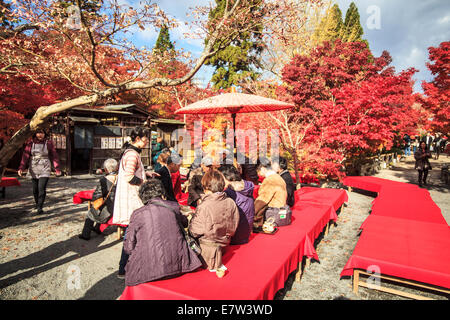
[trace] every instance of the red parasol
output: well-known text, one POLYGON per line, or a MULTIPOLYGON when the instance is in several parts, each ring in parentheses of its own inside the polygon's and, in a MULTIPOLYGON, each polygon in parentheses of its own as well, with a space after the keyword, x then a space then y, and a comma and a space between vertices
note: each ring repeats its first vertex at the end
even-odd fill
MULTIPOLYGON (((230 113, 232 114, 233 122, 233 128, 235 131, 235 123, 236 113, 267 112, 291 108, 295 105, 277 100, 254 95, 234 92, 231 93, 227 93, 208 98, 191 104, 176 111, 175 114, 207 114, 230 113)), ((236 148, 236 136, 234 139, 234 148, 236 148)))

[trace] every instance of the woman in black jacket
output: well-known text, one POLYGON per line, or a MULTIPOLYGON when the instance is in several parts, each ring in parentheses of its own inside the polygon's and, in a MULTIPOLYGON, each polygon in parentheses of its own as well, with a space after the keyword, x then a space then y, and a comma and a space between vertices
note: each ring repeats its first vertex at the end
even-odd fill
POLYGON ((432 156, 431 157, 431 152, 428 150, 427 145, 425 141, 422 141, 414 155, 416 161, 415 164, 415 169, 417 169, 419 173, 419 186, 422 187, 422 185, 427 185, 426 180, 428 175, 428 171, 432 169, 429 160, 432 156))
POLYGON ((106 172, 106 174, 100 178, 92 197, 92 201, 102 198, 107 198, 102 206, 97 210, 91 206, 87 214, 87 215, 82 232, 79 236, 80 239, 89 240, 90 238, 91 230, 98 234, 102 233, 99 228, 101 223, 105 223, 110 219, 113 214, 114 206, 114 200, 117 178, 118 162, 114 159, 108 159, 104 161, 103 167, 106 172))

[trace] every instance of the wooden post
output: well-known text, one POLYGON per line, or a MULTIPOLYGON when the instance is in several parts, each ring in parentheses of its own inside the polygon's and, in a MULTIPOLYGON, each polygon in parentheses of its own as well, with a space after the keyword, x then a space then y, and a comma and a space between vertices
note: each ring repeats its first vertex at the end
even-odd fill
POLYGON ((117 239, 120 240, 121 238, 122 228, 119 226, 118 225, 117 232, 117 239))
POLYGON ((355 269, 354 269, 353 274, 353 292, 356 294, 358 294, 359 278, 359 270, 355 269))
POLYGON ((330 222, 328 222, 325 229, 325 236, 327 236, 328 235, 330 222))

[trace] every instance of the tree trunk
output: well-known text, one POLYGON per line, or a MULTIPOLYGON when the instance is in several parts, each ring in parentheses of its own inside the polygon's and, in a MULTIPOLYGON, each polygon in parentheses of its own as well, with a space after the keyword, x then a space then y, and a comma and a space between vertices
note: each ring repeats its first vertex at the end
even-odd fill
POLYGON ((296 180, 295 184, 297 189, 300 184, 300 179, 298 169, 298 156, 296 151, 295 148, 291 154, 293 155, 294 167, 295 174, 296 180))

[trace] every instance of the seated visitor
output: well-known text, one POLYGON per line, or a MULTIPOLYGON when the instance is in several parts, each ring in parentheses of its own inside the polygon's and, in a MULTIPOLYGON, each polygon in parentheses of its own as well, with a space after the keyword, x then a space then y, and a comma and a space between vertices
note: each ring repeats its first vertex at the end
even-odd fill
POLYGON ((286 184, 284 180, 274 171, 272 169, 270 160, 264 157, 258 160, 257 171, 259 175, 265 178, 258 191, 258 196, 255 200, 255 213, 253 226, 255 231, 260 232, 267 215, 267 211, 277 211, 281 209, 289 208, 286 204, 287 197, 286 184))
POLYGON ((192 236, 198 239, 201 250, 201 256, 206 267, 212 272, 216 272, 216 275, 220 278, 224 276, 226 268, 222 263, 222 250, 230 244, 231 239, 234 235, 239 223, 239 212, 234 201, 226 196, 224 191, 225 187, 225 182, 222 174, 214 169, 205 174, 201 180, 204 192, 202 199, 191 219, 189 227, 189 231, 192 236))
POLYGON ((149 179, 139 188, 139 194, 144 206, 134 211, 131 216, 124 245, 124 250, 129 256, 126 266, 125 283, 128 287, 151 281, 174 276, 193 271, 203 265, 196 253, 190 249, 181 231, 180 223, 184 229, 188 224, 187 218, 180 213, 179 205, 175 202, 165 200, 165 190, 160 180, 156 179, 149 179))
POLYGON ((209 157, 204 157, 201 161, 200 167, 190 171, 189 178, 187 185, 188 198, 187 203, 189 206, 196 207, 200 204, 201 198, 204 193, 201 181, 205 173, 209 172, 213 165, 213 160, 209 157))
POLYGON ((294 205, 295 201, 295 194, 296 187, 294 183, 291 175, 287 168, 288 168, 288 163, 286 158, 280 156, 278 160, 278 162, 272 161, 272 169, 282 177, 286 184, 287 196, 287 204, 291 207, 294 205))
POLYGON ((78 238, 85 240, 90 240, 91 230, 101 235, 100 224, 106 223, 112 217, 114 209, 114 203, 116 184, 117 180, 118 162, 114 159, 111 158, 104 161, 102 172, 106 174, 100 178, 92 197, 92 201, 102 198, 105 199, 104 204, 97 210, 91 205, 86 218, 83 229, 78 238))
POLYGON ((167 163, 162 166, 159 170, 155 171, 159 176, 158 178, 160 179, 165 189, 166 193, 167 200, 172 201, 177 201, 174 191, 171 173, 175 173, 179 170, 182 161, 180 157, 176 154, 172 154, 167 158, 167 163))
POLYGON ((254 184, 250 181, 243 180, 237 169, 232 165, 222 165, 218 170, 224 175, 226 187, 225 192, 230 198, 234 200, 238 208, 240 217, 238 226, 234 236, 232 237, 230 245, 247 243, 252 229, 254 216, 255 212, 253 194, 254 184))

